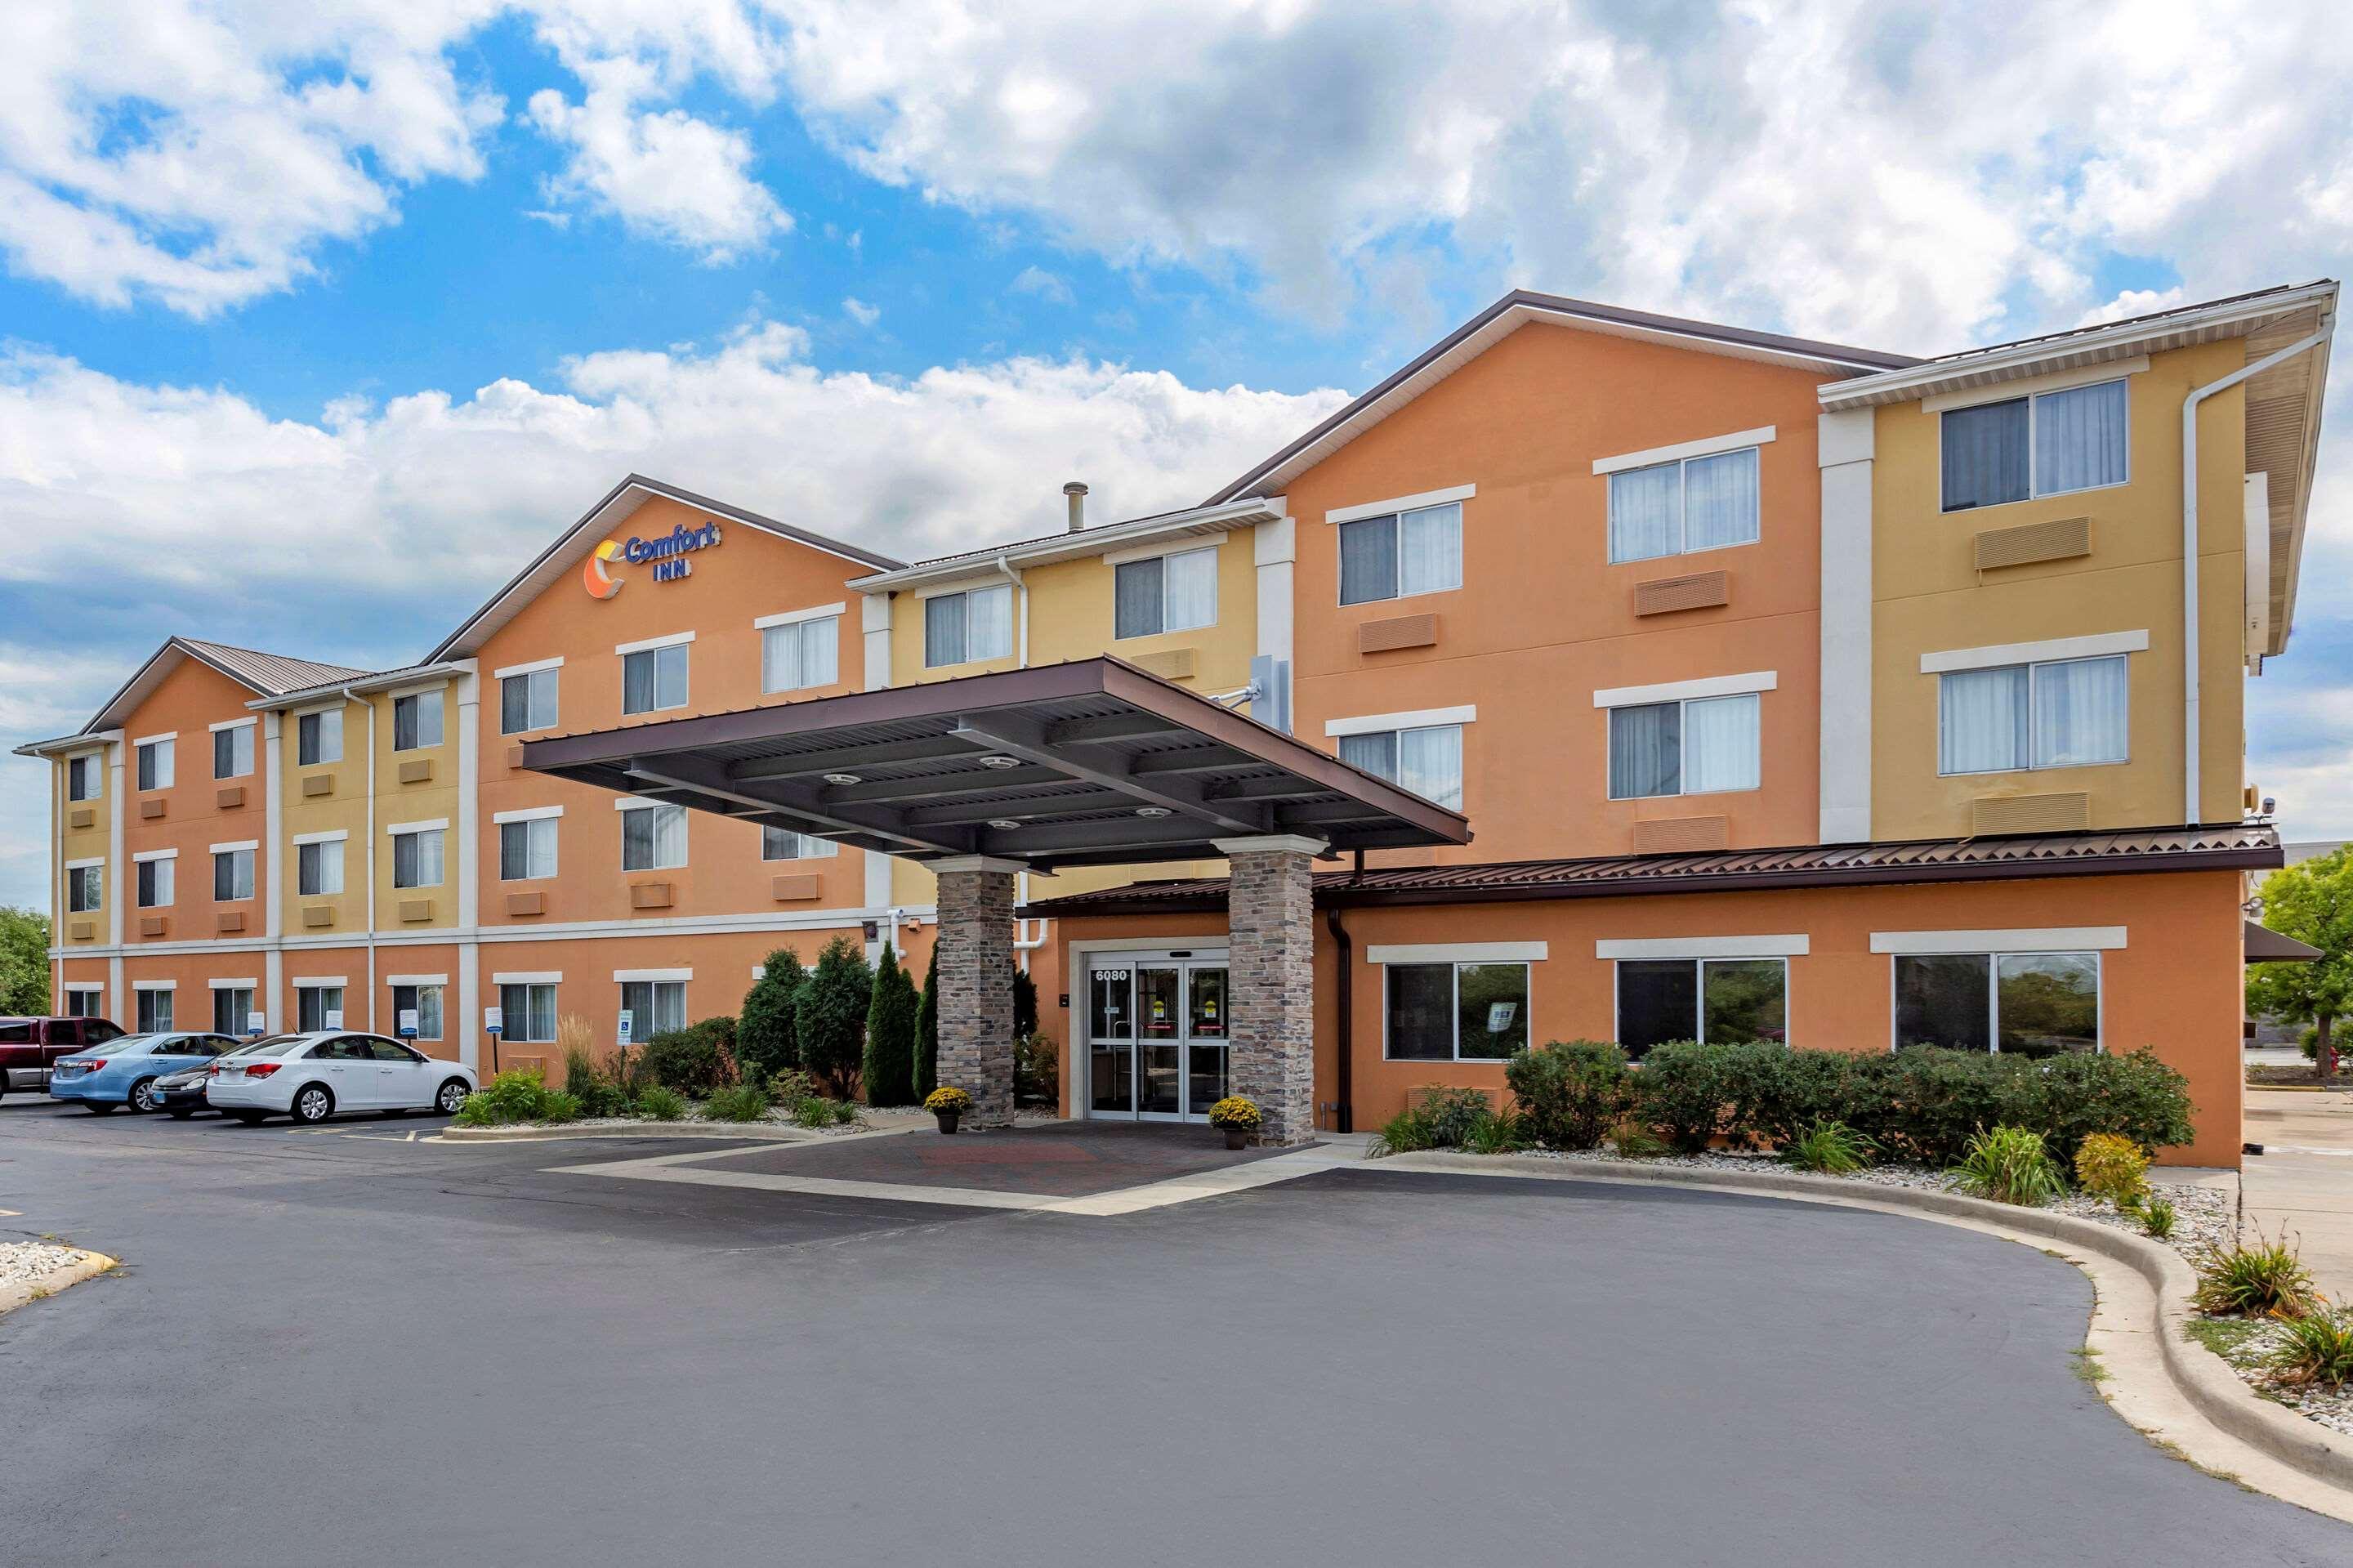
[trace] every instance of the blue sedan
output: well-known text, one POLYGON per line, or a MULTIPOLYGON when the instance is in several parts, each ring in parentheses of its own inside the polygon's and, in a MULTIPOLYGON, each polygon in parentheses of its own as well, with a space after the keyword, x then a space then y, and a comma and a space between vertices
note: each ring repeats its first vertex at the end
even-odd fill
POLYGON ((54 1065, 48 1087, 53 1098, 79 1102, 94 1114, 106 1114, 123 1105, 141 1112, 158 1108, 153 1087, 160 1077, 206 1065, 242 1043, 228 1035, 194 1032, 129 1034, 111 1041, 90 1053, 58 1059, 54 1065))

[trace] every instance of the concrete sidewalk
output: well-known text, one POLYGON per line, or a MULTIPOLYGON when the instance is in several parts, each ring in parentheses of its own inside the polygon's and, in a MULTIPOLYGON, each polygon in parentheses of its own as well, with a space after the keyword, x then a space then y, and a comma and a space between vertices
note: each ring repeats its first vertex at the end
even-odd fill
POLYGON ((2248 1222, 2274 1236, 2284 1227, 2297 1243, 2321 1289, 2336 1303, 2353 1303, 2353 1094, 2249 1088, 2245 1095, 2244 1137, 2265 1147, 2264 1155, 2245 1157, 2242 1176, 2242 1208, 2248 1222))

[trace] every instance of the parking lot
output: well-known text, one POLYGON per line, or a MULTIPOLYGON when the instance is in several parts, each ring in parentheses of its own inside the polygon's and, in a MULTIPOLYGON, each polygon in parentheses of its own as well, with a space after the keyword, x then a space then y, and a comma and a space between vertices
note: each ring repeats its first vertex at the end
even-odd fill
MULTIPOLYGON (((0 1319, 0 1372, 13 1434, 5 1559, 28 1563, 879 1562, 1190 1563, 1236 1550, 1291 1562, 2347 1562, 2353 1531, 2241 1490, 2162 1455, 2121 1423, 2074 1371, 2091 1293, 2074 1268, 2023 1246, 1893 1216, 1700 1193, 1342 1168, 1115 1216, 584 1173, 574 1167, 670 1157, 754 1176, 795 1169, 795 1153, 698 1141, 437 1143, 440 1118, 337 1121, 320 1130, 90 1116, 12 1096, 0 1109, 0 1224, 64 1236, 123 1258, 122 1270, 0 1319)), ((1164 1139, 1096 1155, 1061 1131, 941 1139, 925 1133, 821 1152, 893 1186, 926 1160, 1019 1192, 1023 1161, 1086 1193, 1109 1160, 1147 1181, 1212 1168, 1164 1139)))

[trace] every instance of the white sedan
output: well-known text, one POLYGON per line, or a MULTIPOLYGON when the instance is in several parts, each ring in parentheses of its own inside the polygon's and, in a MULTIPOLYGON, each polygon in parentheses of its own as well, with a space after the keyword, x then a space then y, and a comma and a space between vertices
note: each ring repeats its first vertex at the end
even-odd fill
POLYGON ((372 1110, 387 1114, 432 1109, 453 1113, 479 1084, 474 1071, 461 1064, 428 1057, 399 1041, 377 1035, 331 1031, 276 1035, 217 1061, 205 1092, 208 1105, 250 1125, 279 1113, 308 1125, 322 1122, 339 1110, 372 1110))

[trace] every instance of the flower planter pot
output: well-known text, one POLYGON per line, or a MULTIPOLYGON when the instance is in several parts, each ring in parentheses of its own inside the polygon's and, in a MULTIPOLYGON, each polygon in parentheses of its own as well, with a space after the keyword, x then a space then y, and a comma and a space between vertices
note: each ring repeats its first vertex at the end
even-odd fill
POLYGON ((943 1134, 954 1134, 957 1132, 960 1117, 960 1112, 934 1112, 939 1132, 943 1134))
POLYGON ((1230 1150, 1240 1150, 1247 1147, 1250 1133, 1248 1128, 1237 1127, 1227 1127, 1222 1128, 1226 1148, 1230 1150))

